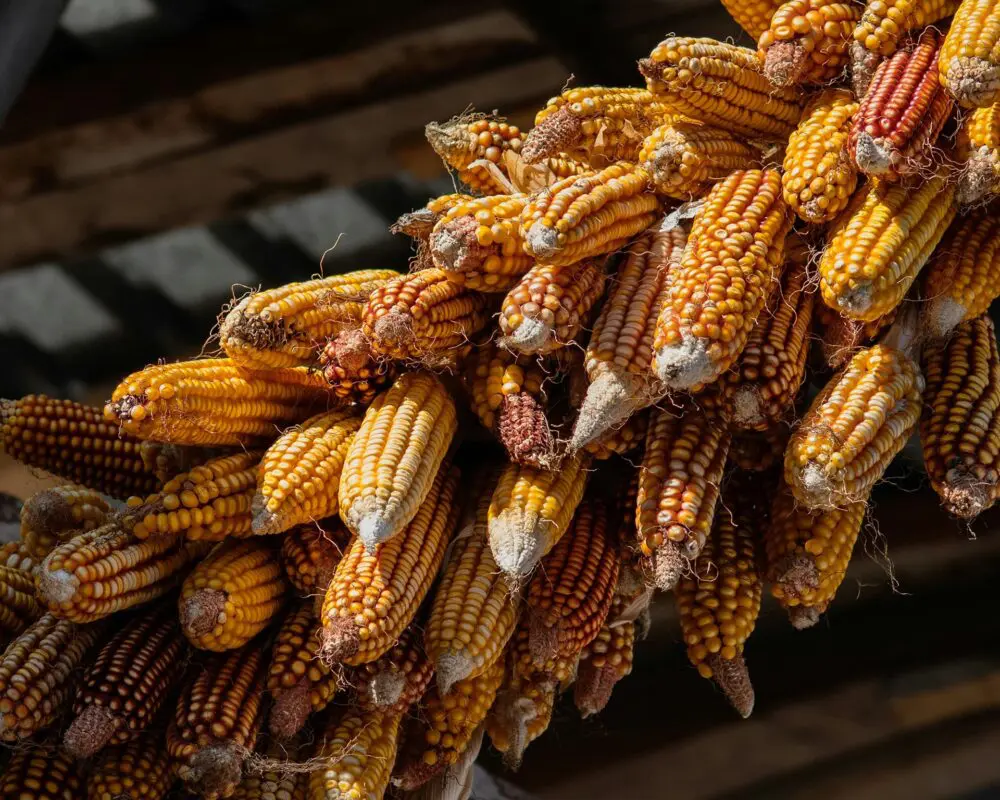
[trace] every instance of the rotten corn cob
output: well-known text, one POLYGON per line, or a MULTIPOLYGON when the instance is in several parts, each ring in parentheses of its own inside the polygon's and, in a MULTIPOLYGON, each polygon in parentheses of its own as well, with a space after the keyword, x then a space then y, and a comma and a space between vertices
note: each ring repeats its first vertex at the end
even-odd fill
POLYGON ((22 507, 20 522, 20 535, 25 547, 34 558, 41 560, 59 544, 64 542, 77 533, 88 531, 105 523, 111 507, 100 493, 72 484, 39 491, 28 498, 22 507))

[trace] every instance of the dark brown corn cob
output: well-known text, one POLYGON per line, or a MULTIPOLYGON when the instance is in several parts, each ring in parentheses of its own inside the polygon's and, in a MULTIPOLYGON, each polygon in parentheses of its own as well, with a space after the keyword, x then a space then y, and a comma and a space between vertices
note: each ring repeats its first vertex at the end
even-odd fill
POLYGON ((320 602, 329 582, 351 539, 351 535, 338 518, 332 518, 319 522, 299 525, 289 531, 282 537, 281 560, 285 570, 286 578, 300 596, 318 598, 320 602))
POLYGON ((793 420, 790 418, 777 421, 763 431, 753 430, 738 431, 733 433, 728 458, 730 463, 739 469, 751 471, 764 471, 781 462, 788 441, 791 435, 793 420))
POLYGON ((106 748, 97 759, 90 773, 87 783, 87 800, 165 800, 174 781, 161 730, 142 734, 128 743, 106 748))
POLYGON ((830 369, 840 369, 863 347, 869 345, 887 328, 894 322, 898 308, 871 322, 864 322, 847 317, 821 303, 816 303, 815 308, 815 333, 823 359, 830 369))
POLYGON ((51 743, 38 746, 29 746, 16 749, 5 769, 0 774, 0 797, 4 800, 80 800, 84 797, 82 771, 79 765, 51 743))

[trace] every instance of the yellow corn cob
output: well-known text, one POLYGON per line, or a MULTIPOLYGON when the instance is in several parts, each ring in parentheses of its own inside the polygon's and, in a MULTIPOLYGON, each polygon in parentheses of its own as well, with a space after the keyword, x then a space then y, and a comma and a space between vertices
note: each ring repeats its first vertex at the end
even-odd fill
POLYGON ((27 574, 32 576, 39 563, 31 556, 22 541, 12 541, 0 547, 0 567, 7 567, 27 574))
POLYGON ((551 99, 535 117, 535 127, 528 133, 520 154, 530 164, 566 152, 572 157, 599 167, 618 160, 634 160, 644 138, 674 115, 672 109, 649 91, 635 88, 611 88, 594 86, 570 89, 551 99))
POLYGON ((759 165, 761 152, 725 130, 686 120, 679 119, 661 126, 653 131, 644 141, 638 156, 639 165, 649 174, 652 188, 656 192, 676 199, 689 200, 705 195, 713 184, 735 170, 753 168, 759 165))
POLYGON ((908 32, 920 30, 926 26, 951 16, 959 6, 960 0, 917 0, 910 2, 868 0, 865 10, 854 31, 854 38, 861 50, 854 56, 856 64, 865 51, 882 56, 887 56, 895 52, 898 44, 908 32))
POLYGON ((733 364, 746 343, 754 324, 776 286, 775 278, 784 257, 785 237, 792 219, 780 194, 781 172, 774 169, 737 171, 713 187, 694 219, 680 264, 671 272, 667 296, 656 325, 654 370, 661 381, 671 390, 696 390, 714 380, 733 364))
POLYGON ((129 743, 108 748, 102 752, 90 773, 87 783, 87 800, 165 800, 174 781, 161 733, 143 734, 129 743))
POLYGON ((339 715, 333 716, 322 738, 318 753, 324 765, 312 773, 309 779, 309 798, 317 800, 376 800, 383 797, 388 787, 396 749, 402 715, 394 710, 366 709, 348 707, 339 715))
POLYGON ((302 601, 289 612, 279 630, 272 651, 267 681, 267 689, 273 700, 268 719, 268 727, 273 736, 286 740, 295 736, 304 726, 309 714, 323 710, 333 699, 341 685, 340 677, 331 671, 316 656, 320 643, 320 627, 316 619, 312 600, 302 601))
POLYGON ((602 264, 591 260, 565 265, 540 264, 532 268, 505 297, 500 315, 500 329, 504 335, 503 346, 524 354, 547 353, 569 345, 587 322, 591 310, 602 295, 605 277, 602 264))
POLYGON ((816 333, 822 354, 827 366, 833 369, 839 369, 862 347, 872 343, 880 333, 894 322, 899 306, 889 313, 870 322, 863 322, 846 317, 821 303, 816 303, 814 314, 817 324, 816 333))
POLYGON ((401 215, 390 228, 391 233, 403 233, 417 240, 426 240, 441 216, 454 207, 462 204, 474 202, 478 199, 468 194, 458 193, 451 193, 432 198, 428 201, 424 207, 401 215))
POLYGON ((330 664, 341 662, 354 666, 376 660, 390 648, 414 617, 443 561, 446 549, 458 521, 457 493, 458 471, 445 463, 434 478, 431 488, 411 521, 398 535, 369 551, 361 538, 355 539, 337 567, 324 599, 321 621, 324 627, 322 657, 330 664))
POLYGON ((782 4, 779 0, 723 0, 722 4, 730 15, 755 41, 768 29, 771 18, 782 4))
POLYGON ((34 558, 41 560, 56 546, 79 532, 90 530, 105 523, 110 506, 100 493, 72 484, 39 491, 26 500, 21 511, 21 538, 26 548, 34 558))
POLYGON ((29 395, 18 400, 0 399, 0 447, 6 454, 28 466, 44 470, 62 478, 119 499, 124 499, 136 492, 154 492, 161 486, 151 467, 147 468, 140 454, 140 443, 135 437, 120 431, 118 426, 104 421, 101 409, 65 400, 59 400, 40 395, 29 395))
POLYGON ((521 223, 524 251, 547 264, 569 265, 587 258, 614 252, 655 221, 661 202, 650 190, 650 176, 644 169, 625 162, 619 162, 593 173, 563 179, 533 197, 521 213, 521 223))
POLYGON ((221 456, 176 476, 165 484, 161 491, 145 498, 135 497, 129 499, 127 508, 119 518, 120 524, 140 540, 165 536, 182 537, 190 541, 219 541, 227 537, 242 538, 251 535, 251 504, 255 494, 261 451, 242 451, 233 455, 221 456))
POLYGON ((994 207, 985 207, 971 211, 966 215, 955 220, 938 247, 928 266, 923 286, 924 305, 922 311, 922 328, 932 337, 945 337, 959 324, 975 318, 986 312, 992 302, 1000 293, 1000 224, 994 207))
POLYGON ((339 485, 339 513, 347 526, 369 550, 398 534, 414 516, 429 493, 457 429, 457 413, 453 400, 439 380, 430 373, 416 372, 402 375, 387 392, 379 396, 369 408, 347 454, 339 485))
POLYGON ((0 657, 0 741, 14 742, 31 737, 54 721, 71 698, 78 671, 88 653, 97 642, 102 630, 100 625, 78 625, 46 613, 9 644, 0 657))
POLYGON ((114 523, 109 524, 80 535, 53 550, 40 567, 36 576, 39 601, 58 617, 80 623, 91 622, 131 607, 149 602, 172 590, 180 581, 187 566, 206 551, 201 543, 187 543, 174 537, 157 537, 144 541, 138 540, 114 523))
POLYGON ((163 602, 152 612, 136 617, 123 627, 103 647, 94 663, 84 671, 73 704, 73 720, 64 736, 63 745, 66 751, 77 758, 89 758, 107 745, 121 745, 133 739, 149 726, 181 677, 188 650, 180 630, 174 602, 163 602))
POLYGON ((646 79, 648 88, 677 114, 750 138, 780 141, 785 139, 793 132, 801 114, 801 97, 794 87, 775 88, 765 76, 755 50, 705 38, 673 37, 663 41, 654 48, 649 58, 640 60, 639 69, 646 79))
POLYGON ((985 315, 959 325, 947 341, 931 343, 923 349, 923 363, 927 386, 924 397, 927 411, 921 423, 921 441, 926 469, 932 485, 948 511, 964 518, 973 518, 992 505, 1000 494, 1000 472, 997 465, 1000 452, 1000 359, 993 322, 985 315))
POLYGON ((961 205, 972 205, 986 197, 1000 193, 1000 103, 975 109, 965 115, 957 133, 956 149, 961 165, 956 196, 961 205))
POLYGON ((322 597, 337 565, 345 552, 351 537, 339 519, 329 519, 320 524, 310 523, 297 526, 282 536, 281 557, 287 579, 302 597, 318 596, 322 597))
POLYGON ((363 312, 362 330, 376 353, 395 359, 416 359, 441 355, 446 356, 467 346, 469 338, 484 328, 489 320, 485 297, 449 279, 444 270, 431 268, 394 279, 373 292, 363 312))
POLYGON ((14 751, 10 762, 0 774, 0 797, 4 800, 79 800, 83 795, 82 771, 79 765, 52 744, 19 748, 14 751))
POLYGON ((595 638, 581 653, 574 689, 574 703, 584 718, 602 711, 609 701, 615 684, 631 672, 637 623, 632 620, 620 620, 621 613, 627 604, 627 598, 620 595, 615 598, 606 621, 595 638))
POLYGON ((849 157, 847 146, 851 120, 859 106, 848 89, 829 88, 818 92, 807 105, 798 126, 789 139, 783 163, 782 187, 784 200, 804 222, 820 224, 833 220, 847 205, 857 186, 857 169, 849 157))
POLYGON ((285 601, 286 584, 275 544, 265 539, 252 539, 247 541, 229 541, 217 545, 205 559, 198 563, 184 581, 179 602, 179 613, 184 634, 195 648, 216 651, 231 650, 242 646, 264 629, 280 613, 285 601))
POLYGON ((848 64, 853 30, 863 14, 860 5, 852 2, 832 2, 828 0, 789 0, 775 11, 768 28, 758 39, 758 54, 763 65, 763 73, 772 84, 781 87, 803 84, 824 84, 839 78, 848 64))
POLYGON ((298 765, 283 768, 283 762, 290 761, 294 764, 304 749, 296 742, 278 742, 271 740, 262 751, 265 761, 264 765, 256 766, 253 771, 249 770, 232 795, 232 800, 307 800, 309 773, 297 771, 298 765))
POLYGON ((485 725, 480 725, 472 735, 468 744, 456 761, 415 790, 406 793, 407 800, 470 800, 476 771, 474 767, 481 751, 485 732, 485 725))
POLYGON ((636 526, 643 555, 653 556, 654 580, 657 588, 665 591, 673 588, 688 563, 698 557, 711 528, 731 437, 723 418, 712 412, 700 409, 694 401, 686 400, 677 406, 655 409, 648 430, 640 475, 636 511, 636 526))
POLYGON ((504 195, 472 199, 454 206, 440 217, 429 237, 429 246, 434 265, 445 271, 450 280, 469 289, 486 292, 505 292, 533 265, 534 259, 524 253, 519 216, 530 200, 526 194, 504 195))
POLYGON ((267 649, 262 641, 255 641, 240 649, 209 656, 186 678, 167 732, 166 745, 173 773, 204 800, 216 800, 221 797, 230 797, 241 779, 246 754, 253 751, 263 716, 267 659, 267 649))
POLYGON ((1000 6, 996 0, 966 0, 957 6, 941 50, 939 66, 941 83, 963 107, 986 107, 1000 100, 1000 6))
POLYGON ((476 346, 465 365, 464 382, 471 397, 473 411, 485 427, 494 432, 502 426, 500 421, 504 414, 504 400, 508 397, 524 393, 539 401, 543 399, 543 385, 546 375, 538 361, 527 356, 517 354, 498 345, 492 338, 476 346))
POLYGON ((474 735, 486 716, 494 701, 505 672, 504 659, 500 658, 479 675, 455 683, 447 694, 441 694, 435 685, 430 688, 422 701, 418 718, 412 719, 406 731, 403 748, 398 757, 393 773, 393 783, 406 791, 416 788, 458 761, 461 755, 472 742, 474 735))
POLYGON ((194 467, 204 463, 220 453, 217 448, 201 447, 192 447, 160 442, 145 440, 139 443, 139 451, 145 469, 152 472, 162 485, 181 472, 188 471, 194 467))
POLYGON ((42 614, 42 609, 36 599, 36 593, 33 576, 30 572, 0 564, 0 651, 13 638, 19 635, 42 614))
POLYGON ((505 766, 516 770, 520 765, 527 746, 545 732, 551 721, 559 683, 543 673, 525 678, 513 671, 509 671, 486 720, 486 730, 495 749, 502 753, 505 766))
POLYGON ((252 504, 254 534, 269 534, 283 532, 294 526, 335 515, 338 509, 337 498, 340 477, 347 451, 361 423, 360 416, 349 410, 334 410, 320 414, 285 432, 266 452, 260 463, 257 482, 257 491, 252 504))
POLYGON ((490 547, 497 566, 516 584, 525 579, 538 562, 555 546, 566 531, 583 495, 588 476, 589 458, 581 454, 566 459, 558 471, 546 471, 510 463, 505 467, 493 492, 488 512, 488 534, 490 547))
POLYGON ((343 330, 358 326, 366 298, 378 287, 399 274, 391 270, 363 270, 304 282, 290 283, 274 289, 251 293, 235 304, 222 320, 220 328, 220 344, 227 355, 237 364, 248 369, 265 370, 311 364, 327 339, 335 336, 343 330))
POLYGON ((621 427, 611 429, 605 432, 598 438, 584 446, 583 451, 591 455, 595 461, 606 460, 615 455, 623 455, 640 448, 644 444, 649 422, 649 413, 645 410, 633 414, 621 427))
POLYGON ((767 567, 766 578, 771 585, 771 592, 788 612, 794 626, 801 629, 815 624, 832 599, 844 577, 864 517, 866 504, 864 500, 848 503, 842 507, 825 510, 809 510, 800 504, 787 486, 782 485, 776 497, 764 541, 767 567))
POLYGON ((827 305, 854 319, 872 321, 890 312, 900 303, 955 215, 954 185, 949 179, 949 168, 942 164, 931 178, 915 187, 877 182, 855 195, 841 216, 832 226, 827 245, 818 266, 822 296, 827 305))
POLYGON ((376 395, 385 388, 397 377, 398 369, 395 362, 381 357, 373 351, 361 328, 343 332, 327 343, 320 356, 319 363, 334 395, 342 401, 365 405, 369 405, 376 395))
POLYGON ((667 275, 678 266, 687 238, 687 225, 681 215, 671 214, 655 225, 630 245, 627 254, 612 281, 610 290, 587 347, 585 367, 589 382, 569 445, 570 451, 574 451, 593 441, 610 429, 619 427, 636 411, 661 399, 667 389, 656 378, 652 368, 653 344, 657 319, 666 300, 668 288, 667 275))
POLYGON ((792 430, 792 420, 784 419, 774 423, 762 431, 752 430, 734 431, 728 456, 729 463, 739 469, 751 471, 766 471, 776 464, 781 463, 792 430))
POLYGON ((425 128, 425 134, 428 141, 447 166, 457 171, 459 179, 473 190, 485 194, 503 193, 507 187, 500 182, 482 162, 490 163, 505 177, 503 155, 507 152, 517 153, 521 150, 522 138, 519 128, 494 115, 464 115, 444 123, 430 122, 425 128))
POLYGON ((360 705, 394 710, 403 714, 424 695, 434 675, 434 666, 426 654, 423 641, 423 628, 417 620, 413 622, 402 634, 397 642, 379 659, 359 666, 352 671, 351 678, 356 700, 360 705))

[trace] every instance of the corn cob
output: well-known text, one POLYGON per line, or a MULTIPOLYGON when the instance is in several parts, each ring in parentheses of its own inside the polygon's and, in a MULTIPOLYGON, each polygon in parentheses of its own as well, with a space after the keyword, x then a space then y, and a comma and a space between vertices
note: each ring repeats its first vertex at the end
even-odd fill
POLYGON ((320 645, 319 626, 315 616, 312 600, 302 601, 289 612, 279 629, 272 651, 267 680, 267 689, 273 700, 268 719, 268 726, 272 735, 285 740, 292 738, 303 728, 310 713, 321 711, 327 707, 341 687, 340 676, 328 669, 316 655, 320 645))
POLYGON ((557 448, 554 434, 544 404, 533 395, 523 392, 503 397, 497 433, 500 440, 506 448, 509 460, 514 463, 538 469, 556 469, 561 458, 557 448))
POLYGON ((30 572, 0 564, 0 653, 11 639, 19 635, 36 619, 41 616, 42 610, 36 599, 36 593, 33 576, 30 572))
POLYGON ((625 162, 618 162, 596 172, 564 179, 535 195, 521 213, 521 230, 525 252, 546 264, 567 265, 600 255, 614 252, 655 221, 661 202, 650 190, 650 178, 646 170, 625 162))
POLYGON ((788 0, 772 16, 769 27, 758 39, 758 54, 763 65, 763 74, 774 86, 783 87, 801 84, 824 84, 839 78, 848 64, 853 31, 862 16, 862 8, 854 2, 832 2, 828 0, 788 0))
POLYGON ((742 470, 755 471, 766 471, 776 464, 781 463, 792 430, 792 420, 784 419, 770 425, 766 430, 760 431, 754 430, 734 431, 728 456, 729 463, 742 470))
POLYGON ((957 7, 941 49, 939 65, 941 83, 962 107, 987 107, 1000 100, 1000 9, 996 0, 976 0, 960 3, 957 7))
POLYGON ((0 567, 6 567, 32 575, 39 564, 31 555, 22 541, 13 541, 1 546, 0 547, 0 567))
POLYGON ((471 800, 475 774, 474 768, 482 747, 485 731, 485 725, 480 725, 472 735, 468 744, 455 762, 416 789, 406 793, 407 800, 471 800))
POLYGON ((89 758, 107 745, 123 745, 147 729, 181 677, 187 650, 180 628, 174 603, 169 601, 160 604, 154 612, 137 616, 122 628, 102 647, 95 662, 85 670, 73 704, 73 720, 63 737, 63 748, 75 758, 89 758))
POLYGON ((987 107, 978 108, 965 115, 957 134, 956 149, 961 165, 956 196, 960 205, 972 205, 986 197, 1000 193, 1000 104, 994 104, 987 107))
POLYGON ((429 493, 457 429, 457 412, 453 400, 439 380, 431 373, 417 372, 402 375, 387 392, 379 396, 369 408, 347 454, 339 487, 339 512, 347 526, 369 550, 399 534, 415 515, 429 493))
POLYGON ((846 209, 832 227, 827 246, 819 263, 820 287, 824 302, 846 316, 863 321, 872 321, 892 311, 902 300, 913 281, 942 237, 955 215, 954 186, 949 179, 947 165, 941 165, 931 178, 915 187, 878 182, 854 196, 846 209))
POLYGON ((782 5, 781 0, 723 0, 722 4, 730 15, 751 37, 755 42, 768 29, 771 18, 782 5))
POLYGON ((1000 362, 993 322, 985 315, 961 324, 947 341, 932 342, 924 348, 923 363, 927 386, 924 397, 927 411, 921 423, 921 441, 926 469, 932 485, 949 512, 970 520, 992 505, 1000 494, 1000 474, 997 463, 1000 446, 1000 362))
POLYGON ((601 436, 584 446, 583 452, 590 454, 595 461, 607 460, 616 455, 624 455, 641 448, 644 443, 649 423, 649 413, 644 410, 634 414, 621 426, 604 432, 601 436))
POLYGON ((13 742, 28 738, 52 723, 62 711, 72 695, 77 672, 102 632, 101 626, 76 624, 46 613, 9 644, 0 657, 0 741, 13 742))
POLYGON ((488 511, 488 534, 490 547, 497 566, 516 584, 525 578, 539 561, 555 546, 566 531, 583 495, 588 476, 589 458, 585 455, 576 455, 566 459, 558 471, 553 472, 512 464, 506 466, 493 493, 488 511))
POLYGON ((602 295, 605 277, 602 264, 589 260, 567 265, 540 264, 532 268, 504 298, 500 316, 500 328, 505 337, 502 341, 503 346, 524 354, 544 354, 566 346, 572 342, 586 323, 591 310, 602 295))
POLYGON ((432 686, 422 700, 420 718, 412 720, 407 728, 403 746, 394 769, 393 783, 406 791, 416 788, 458 761, 492 706, 505 672, 504 659, 500 658, 479 675, 456 682, 447 694, 441 694, 436 686, 432 686))
POLYGON ((141 542, 113 522, 102 527, 80 535, 53 550, 42 564, 36 577, 39 601, 58 617, 80 623, 91 622, 136 605, 147 603, 165 594, 177 585, 190 562, 205 552, 204 546, 197 543, 187 543, 174 537, 157 537, 141 542))
POLYGON ((350 535, 339 519, 330 519, 321 524, 311 523, 300 525, 290 530, 282 537, 281 558, 287 579, 299 594, 304 597, 323 595, 337 565, 345 552, 350 540, 350 535))
POLYGON ((253 533, 270 534, 283 532, 294 526, 335 515, 338 509, 337 496, 340 476, 347 451, 361 422, 360 416, 349 410, 334 410, 320 414, 285 432, 267 451, 261 461, 256 484, 257 488, 251 507, 253 514, 253 533))
POLYGON ((241 647, 268 626, 283 608, 287 585, 284 579, 282 565, 278 562, 276 545, 265 539, 253 539, 246 541, 229 541, 217 545, 207 557, 196 565, 184 581, 179 602, 179 612, 184 635, 198 649, 221 651, 241 647))
POLYGON ((434 478, 432 486, 412 520, 399 535, 369 551, 361 538, 355 539, 337 568, 327 590, 322 609, 323 647, 320 656, 330 665, 340 662, 355 666, 376 660, 390 648, 414 617, 443 561, 446 549, 458 521, 457 505, 458 471, 445 463, 434 478))
POLYGON ((59 400, 40 395, 29 395, 18 400, 0 399, 0 448, 15 460, 115 498, 124 499, 136 492, 155 492, 161 483, 141 459, 139 441, 127 433, 120 432, 118 426, 104 421, 101 409, 65 400, 59 400))
POLYGON ((174 781, 167 755, 161 735, 147 733, 126 744, 116 746, 105 749, 95 763, 87 782, 87 800, 165 800, 174 781))
POLYGON ((394 279, 374 291, 364 309, 362 321, 362 331, 376 353, 394 359, 415 359, 450 355, 452 351, 459 352, 467 345, 469 338, 484 328, 489 320, 485 297, 449 279, 444 270, 431 268, 394 279))
POLYGON ((551 99, 535 117, 535 127, 528 133, 520 154, 526 162, 533 163, 564 153, 598 167, 620 160, 635 160, 643 139, 654 129, 674 116, 669 106, 649 91, 635 88, 611 88, 595 86, 570 89, 551 99))
POLYGON ((298 742, 287 743, 270 741, 263 751, 264 763, 256 766, 253 772, 249 770, 232 795, 232 800, 307 800, 307 794, 309 777, 308 773, 297 771, 300 766, 292 761, 286 769, 282 767, 283 762, 295 759, 302 754, 303 749, 298 742))
POLYGON ((397 642, 379 659, 362 665, 354 669, 351 677, 356 699, 360 705, 393 710, 404 714, 424 695, 434 675, 434 665, 426 655, 423 639, 423 629, 415 620, 402 634, 397 642))
POLYGON ((634 646, 638 624, 632 619, 621 619, 622 613, 628 603, 628 598, 618 594, 613 602, 607 619, 595 639, 581 651, 574 689, 574 703, 584 718, 602 711, 608 702, 615 684, 631 672, 634 646))
POLYGON ((764 537, 767 568, 766 575, 772 594, 788 612, 793 625, 800 629, 812 626, 826 609, 843 579, 864 517, 866 504, 864 500, 848 503, 842 507, 823 510, 810 510, 801 505, 786 485, 782 485, 775 499, 770 522, 764 537))
POLYGON ((452 208, 462 204, 474 202, 478 199, 471 195, 460 193, 451 193, 432 198, 428 201, 424 207, 401 215, 390 228, 391 233, 402 233, 418 240, 426 240, 441 217, 452 208))
POLYGON ((994 207, 975 209, 954 222, 937 248, 928 268, 923 287, 923 296, 926 300, 922 312, 923 329, 932 337, 946 337, 958 324, 974 319, 987 311, 1000 290, 1000 224, 994 207))
POLYGON ((821 224, 832 220, 845 208, 857 185, 857 170, 849 157, 847 146, 852 118, 859 106, 848 89, 830 88, 818 92, 807 104, 798 127, 790 136, 783 161, 782 189, 785 201, 804 222, 821 224))
POLYGON ((45 745, 19 748, 14 751, 9 764, 0 774, 0 797, 4 800, 80 800, 83 794, 82 770, 74 761, 53 745, 45 745))
POLYGON ((376 800, 383 797, 388 788, 402 715, 391 710, 349 708, 341 714, 333 717, 323 736, 318 752, 324 763, 321 768, 313 772, 309 778, 309 798, 317 800, 376 800))
POLYGON ((675 113, 751 139, 784 140, 793 132, 801 114, 801 97, 794 87, 774 87, 765 76, 755 51, 706 38, 671 37, 656 45, 649 58, 639 60, 639 70, 646 79, 647 87, 675 113))
POLYGON ((220 453, 220 448, 186 446, 146 440, 139 442, 139 453, 145 469, 155 475, 161 485, 181 472, 186 472, 196 466, 204 463, 220 453))
POLYGON ((654 410, 647 434, 646 445, 640 473, 636 512, 636 526, 642 553, 653 558, 655 586, 665 591, 673 588, 688 563, 699 556, 711 528, 731 437, 723 418, 713 412, 700 409, 693 400, 684 400, 679 407, 654 410))
POLYGON ((682 200, 690 200, 705 195, 714 183, 722 179, 732 171, 753 168, 759 165, 761 157, 760 151, 724 130, 685 120, 679 119, 658 127, 644 141, 638 156, 638 163, 649 175, 652 189, 659 194, 682 200))
POLYGON ((863 322, 846 317, 821 303, 817 303, 815 307, 816 334, 824 361, 828 367, 835 370, 841 368, 862 347, 872 343, 882 332, 894 322, 899 307, 870 322, 863 322))
POLYGON ((468 289, 486 292, 502 292, 514 285, 519 277, 532 267, 534 259, 524 253, 520 222, 521 213, 528 203, 529 197, 523 194, 475 198, 450 208, 435 225, 429 237, 429 246, 434 265, 445 271, 450 280, 468 289))
POLYGON ((933 169, 933 147, 953 108, 953 102, 938 82, 938 60, 942 37, 934 28, 927 28, 920 35, 879 65, 852 121, 849 138, 849 148, 852 160, 862 173, 891 181, 933 169))
POLYGON ((506 177, 503 158, 505 152, 519 153, 523 140, 519 128, 495 116, 477 115, 466 115, 443 123, 432 122, 425 126, 425 135, 432 148, 442 159, 446 166, 456 170, 460 181, 475 191, 485 194, 503 193, 506 188, 482 162, 488 162, 500 172, 502 177, 506 177))
POLYGON ((908 32, 921 30, 926 26, 951 16, 959 6, 960 0, 917 0, 913 2, 885 2, 881 0, 869 0, 862 16, 854 31, 854 38, 860 49, 852 52, 855 62, 862 57, 865 51, 882 56, 888 56, 895 52, 899 42, 908 32))
POLYGON ((111 507, 100 493, 72 484, 39 491, 26 500, 21 510, 20 535, 25 547, 34 558, 41 560, 57 545, 67 540, 77 533, 87 531, 104 524, 111 507))
POLYGON ((267 671, 267 649, 262 641, 254 641, 240 649, 211 655, 185 680, 166 736, 166 746, 174 774, 203 799, 208 800, 231 796, 241 779, 245 754, 253 751, 263 718, 265 683, 267 671))
POLYGON ((521 617, 507 650, 508 672, 525 679, 545 678, 564 688, 568 687, 574 680, 581 651, 577 649, 566 656, 556 655, 550 658, 542 659, 540 653, 532 647, 531 617, 526 612, 521 617))
POLYGON ((551 721, 558 688, 558 682, 548 676, 541 674, 525 678, 513 671, 508 671, 505 681, 500 690, 486 720, 486 730, 495 749, 502 753, 505 766, 515 770, 520 766, 525 751, 528 745, 546 731, 551 721))
POLYGON ((696 390, 714 380, 733 364, 749 338, 751 329, 776 286, 775 278, 784 256, 785 236, 792 221, 780 193, 781 176, 777 169, 738 171, 714 186, 695 217, 680 264, 671 272, 666 299, 656 325, 654 367, 657 377, 673 390, 696 390))
POLYGON ((371 348, 363 332, 359 328, 342 333, 327 342, 320 356, 319 363, 334 395, 341 400, 367 406, 379 392, 391 384, 398 374, 397 365, 393 361, 379 357, 371 348))
POLYGON ((311 364, 326 340, 347 329, 358 326, 365 300, 375 289, 399 275, 393 270, 365 270, 302 282, 292 283, 270 290, 251 293, 235 304, 222 320, 220 328, 220 344, 225 352, 236 364, 247 369, 265 370, 311 364))

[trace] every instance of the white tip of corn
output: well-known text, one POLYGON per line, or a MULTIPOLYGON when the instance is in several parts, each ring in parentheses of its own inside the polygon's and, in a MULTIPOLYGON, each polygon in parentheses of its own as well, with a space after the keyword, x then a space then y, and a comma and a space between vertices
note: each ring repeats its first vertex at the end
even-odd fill
POLYGON ((79 580, 72 574, 65 570, 50 571, 43 568, 37 580, 40 594, 45 600, 47 605, 63 605, 72 601, 80 586, 79 580))
POLYGON ((881 175, 889 172, 891 165, 890 154, 884 145, 877 141, 869 133, 861 132, 858 136, 856 144, 855 159, 858 169, 868 175, 881 175))
POLYGON ((966 308, 952 298, 946 297, 941 297, 929 301, 924 311, 924 329, 931 338, 942 338, 946 336, 965 319, 966 308))
POLYGON ((856 316, 864 314, 870 309, 872 302, 873 286, 869 283, 864 283, 838 297, 837 302, 838 307, 846 312, 850 316, 856 316))
POLYGON ((608 431, 625 423, 638 406, 635 382, 627 380, 617 373, 609 371, 600 374, 588 388, 579 412, 569 444, 569 452, 574 452, 594 441, 608 431))
POLYGON ((681 342, 657 350, 654 365, 657 376, 670 390, 685 390, 700 384, 709 383, 718 376, 718 371, 708 355, 706 342, 701 338, 685 335, 681 342))
POLYGON ((394 670, 381 672, 374 676, 369 684, 368 689, 372 702, 375 706, 383 708, 395 705, 401 698, 406 685, 405 676, 394 670))
POLYGON ((357 535, 369 553, 373 552, 376 546, 390 539, 396 532, 388 519, 378 513, 367 515, 361 518, 357 525, 357 535))
POLYGON ((536 258, 544 259, 550 257, 556 253, 558 248, 558 232, 553 228, 545 225, 540 222, 536 222, 528 229, 526 241, 531 252, 536 258))
POLYGON ((756 387, 745 385, 738 388, 733 399, 733 412, 735 422, 742 427, 753 427, 764 422, 763 405, 760 392, 756 387))
POLYGON ((503 511, 489 523, 489 543, 495 560, 499 568, 516 582, 528 575, 543 555, 534 524, 526 519, 520 511, 512 509, 503 511))
POLYGON ((537 353, 547 346, 552 336, 552 330, 548 325, 536 319, 525 316, 515 330, 502 341, 503 345, 510 349, 527 354, 537 353))
POLYGON ((472 673, 474 665, 468 655, 462 652, 451 652, 440 656, 435 662, 435 676, 438 688, 441 695, 447 694, 455 683, 465 679, 472 673))

